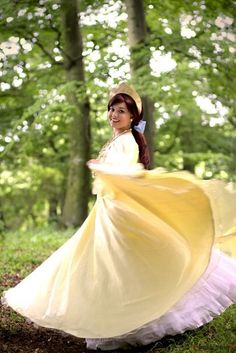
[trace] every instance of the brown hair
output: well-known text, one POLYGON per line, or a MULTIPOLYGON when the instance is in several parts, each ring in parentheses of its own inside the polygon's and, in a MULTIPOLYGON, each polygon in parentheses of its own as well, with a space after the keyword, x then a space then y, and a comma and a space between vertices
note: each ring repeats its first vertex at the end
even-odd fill
POLYGON ((144 165, 145 169, 148 169, 150 164, 150 159, 149 152, 146 140, 144 134, 139 132, 134 129, 135 125, 139 125, 138 124, 142 118, 143 114, 143 110, 140 115, 139 113, 136 104, 132 97, 124 93, 119 93, 111 98, 108 104, 108 111, 113 104, 124 102, 126 105, 128 110, 131 114, 133 118, 131 125, 132 133, 139 148, 139 161, 144 165))

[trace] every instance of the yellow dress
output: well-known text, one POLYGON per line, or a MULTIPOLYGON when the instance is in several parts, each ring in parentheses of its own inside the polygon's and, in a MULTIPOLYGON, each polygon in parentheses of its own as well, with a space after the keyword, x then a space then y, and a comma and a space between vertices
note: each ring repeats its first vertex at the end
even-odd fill
MULTIPOLYGON (((4 293, 4 302, 15 310, 41 326, 58 329, 79 337, 102 339, 112 337, 121 337, 163 317, 167 313, 195 286, 208 267, 211 257, 213 245, 220 239, 219 244, 225 248, 229 255, 236 256, 233 246, 235 239, 236 194, 232 187, 219 182, 205 183, 185 172, 168 173, 155 169, 151 171, 144 170, 138 162, 138 147, 130 131, 115 139, 104 151, 100 158, 102 163, 91 165, 96 175, 95 188, 97 195, 97 200, 90 214, 81 227, 73 236, 34 271, 15 287, 4 293)), ((236 271, 236 262, 230 259, 232 265, 236 271)), ((232 304, 233 298, 226 306, 232 304)))

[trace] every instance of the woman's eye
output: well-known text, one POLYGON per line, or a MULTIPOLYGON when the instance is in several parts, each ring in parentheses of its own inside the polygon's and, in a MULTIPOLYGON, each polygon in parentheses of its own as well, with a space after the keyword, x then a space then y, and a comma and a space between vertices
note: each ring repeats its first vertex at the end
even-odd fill
MULTIPOLYGON (((119 113, 123 113, 122 114, 126 112, 124 111, 126 110, 120 109, 116 111, 119 113)), ((115 108, 111 107, 110 107, 109 111, 111 112, 115 112, 116 110, 115 108)))

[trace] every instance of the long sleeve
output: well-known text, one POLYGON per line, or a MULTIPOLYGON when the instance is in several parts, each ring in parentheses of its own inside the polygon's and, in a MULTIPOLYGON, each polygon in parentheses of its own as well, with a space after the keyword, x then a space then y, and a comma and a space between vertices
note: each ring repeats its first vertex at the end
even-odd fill
POLYGON ((140 171, 143 167, 138 161, 139 155, 139 149, 137 144, 131 132, 129 132, 120 136, 109 145, 107 147, 104 154, 100 159, 100 163, 98 164, 90 165, 90 169, 94 170, 96 176, 93 184, 93 194, 102 194, 106 193, 106 187, 97 174, 97 172, 101 171, 105 171, 109 173, 120 174, 126 174, 133 173, 135 169, 140 171))
POLYGON ((113 142, 108 150, 104 159, 103 163, 107 164, 111 164, 118 167, 118 168, 123 166, 126 167, 132 166, 138 162, 139 151, 138 146, 132 134, 133 133, 128 133, 121 136, 113 142))

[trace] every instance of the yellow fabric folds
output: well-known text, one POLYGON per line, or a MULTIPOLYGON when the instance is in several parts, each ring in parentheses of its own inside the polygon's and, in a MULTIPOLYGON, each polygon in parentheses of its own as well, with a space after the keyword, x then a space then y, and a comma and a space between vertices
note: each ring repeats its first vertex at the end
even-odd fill
POLYGON ((210 197, 202 183, 190 175, 183 173, 159 173, 158 170, 150 171, 139 170, 131 175, 116 175, 101 169, 95 172, 104 186, 89 217, 77 233, 65 244, 20 284, 5 294, 5 299, 13 308, 42 326, 57 328, 81 337, 105 337, 121 335, 161 316, 175 304, 187 290, 191 288, 207 267, 211 251, 215 238, 215 219, 210 197))
POLYGON ((96 190, 98 197, 92 212, 77 233, 18 285, 5 293, 4 301, 18 312, 42 326, 56 328, 80 337, 94 338, 119 336, 158 318, 168 311, 196 282, 207 268, 211 254, 212 246, 216 244, 230 255, 235 256, 236 196, 234 186, 215 181, 211 182, 200 181, 185 172, 163 173, 159 170, 145 171, 136 163, 138 150, 131 133, 118 138, 110 148, 104 164, 91 166, 97 176, 96 190), (119 157, 119 163, 113 157, 119 157))
POLYGON ((211 180, 209 181, 202 181, 201 184, 205 191, 211 201, 211 204, 214 216, 215 234, 215 245, 222 251, 236 259, 236 184, 231 182, 227 183, 217 180, 211 180))

